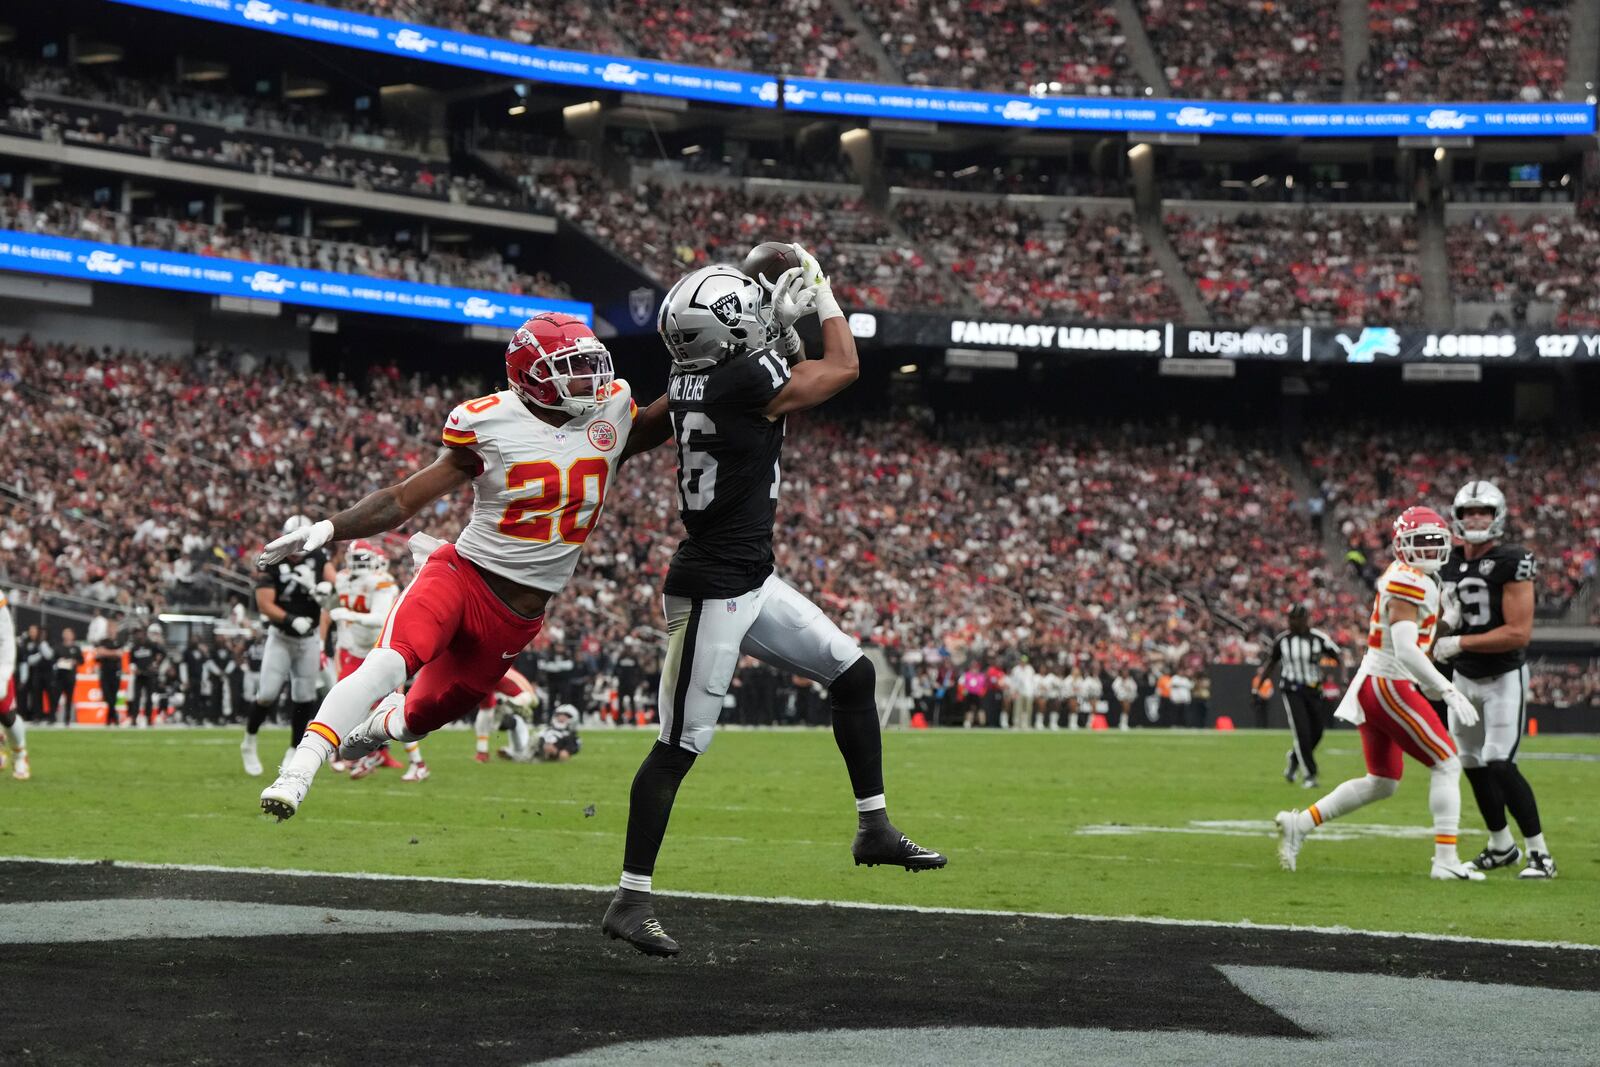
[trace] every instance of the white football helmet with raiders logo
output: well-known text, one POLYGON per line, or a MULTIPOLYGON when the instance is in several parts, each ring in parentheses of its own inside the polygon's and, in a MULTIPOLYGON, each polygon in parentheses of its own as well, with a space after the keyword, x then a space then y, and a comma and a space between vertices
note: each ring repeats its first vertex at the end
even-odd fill
POLYGON ((666 295, 658 314, 658 329, 678 371, 703 371, 715 366, 731 356, 772 346, 779 338, 779 330, 768 309, 763 306, 764 291, 761 284, 730 265, 715 265, 698 269, 679 280, 666 295))
POLYGON ((1480 544, 1499 540, 1504 534, 1508 508, 1504 495, 1493 483, 1486 481, 1472 481, 1461 487, 1454 499, 1451 510, 1451 520, 1452 532, 1463 541, 1472 544, 1480 544), (1464 512, 1472 509, 1492 509, 1493 516, 1488 526, 1480 530, 1469 530, 1464 523, 1464 512))

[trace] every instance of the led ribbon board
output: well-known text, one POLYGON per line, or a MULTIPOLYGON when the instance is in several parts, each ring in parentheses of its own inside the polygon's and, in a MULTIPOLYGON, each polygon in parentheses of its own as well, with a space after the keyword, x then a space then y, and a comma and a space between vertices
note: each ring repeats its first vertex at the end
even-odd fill
POLYGON ((483 325, 515 329, 531 316, 548 311, 574 315, 593 325, 592 306, 588 303, 433 285, 163 251, 0 229, 0 269, 203 294, 274 300, 289 304, 468 325, 483 325))
POLYGON ((1485 137, 1586 135, 1595 133, 1595 105, 1558 103, 1379 104, 1375 103, 1301 104, 1246 103, 1152 98, 1039 97, 904 86, 840 82, 803 78, 784 79, 784 107, 791 111, 1044 129, 1187 133, 1221 135, 1332 137, 1469 136, 1485 137))
POLYGON ((118 3, 319 42, 532 80, 607 90, 618 90, 756 107, 776 107, 778 88, 773 76, 537 47, 288 0, 113 0, 118 3))

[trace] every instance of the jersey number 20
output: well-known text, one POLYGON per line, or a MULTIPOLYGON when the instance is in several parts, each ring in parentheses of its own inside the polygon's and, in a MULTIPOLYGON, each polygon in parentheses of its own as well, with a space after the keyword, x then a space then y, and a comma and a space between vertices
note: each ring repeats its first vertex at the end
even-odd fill
POLYGON ((549 460, 513 464, 507 471, 507 488, 515 491, 537 483, 537 494, 508 502, 498 525, 501 532, 519 540, 543 543, 551 541, 557 530, 563 543, 582 544, 597 523, 606 488, 609 466, 604 458, 593 456, 578 459, 566 469, 564 480, 562 470, 549 460), (587 492, 591 479, 597 490, 591 500, 587 492), (590 506, 586 521, 579 518, 586 504, 590 506))

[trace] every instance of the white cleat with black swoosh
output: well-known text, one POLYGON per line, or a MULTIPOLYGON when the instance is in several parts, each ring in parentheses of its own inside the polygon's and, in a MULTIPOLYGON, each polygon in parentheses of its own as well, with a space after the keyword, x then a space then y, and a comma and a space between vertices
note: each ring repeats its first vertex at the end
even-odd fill
POLYGON ((1486 876, 1470 864, 1458 861, 1452 863, 1435 859, 1432 864, 1430 878, 1434 880, 1449 881, 1484 881, 1486 876))

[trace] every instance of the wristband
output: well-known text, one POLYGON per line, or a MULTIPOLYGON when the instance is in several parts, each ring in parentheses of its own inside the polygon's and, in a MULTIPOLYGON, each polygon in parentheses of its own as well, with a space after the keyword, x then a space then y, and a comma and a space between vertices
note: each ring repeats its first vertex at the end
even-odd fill
POLYGON ((843 318, 843 313, 831 289, 831 284, 825 282, 817 287, 815 304, 819 321, 826 321, 833 318, 843 318))
POLYGON ((803 356, 804 348, 804 343, 793 326, 788 326, 782 336, 782 341, 785 352, 791 361, 803 356))

